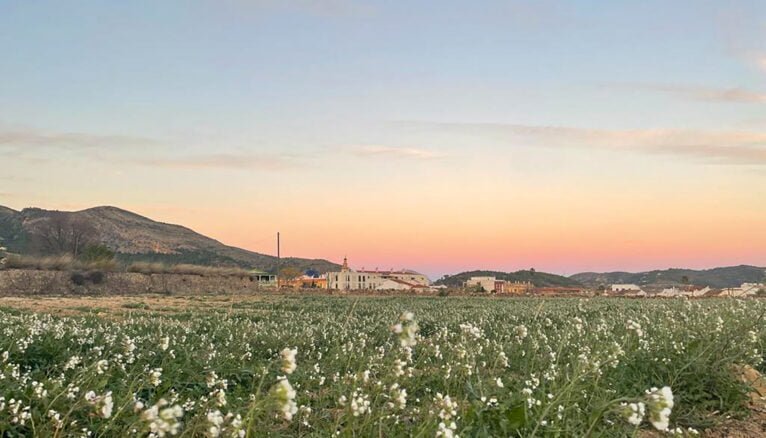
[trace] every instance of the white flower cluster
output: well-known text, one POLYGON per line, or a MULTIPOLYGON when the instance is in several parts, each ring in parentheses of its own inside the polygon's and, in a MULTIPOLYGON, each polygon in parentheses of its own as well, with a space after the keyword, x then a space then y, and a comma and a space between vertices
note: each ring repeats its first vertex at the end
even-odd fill
POLYGON ((419 328, 417 323, 414 319, 414 314, 411 312, 405 312, 399 317, 399 322, 391 327, 392 332, 398 335, 401 347, 412 347, 416 345, 416 338, 419 328))
POLYGON ((85 394, 85 400, 90 404, 96 408, 96 412, 100 417, 105 418, 110 418, 112 414, 114 404, 111 391, 106 393, 102 396, 98 396, 94 391, 90 391, 85 394))
POLYGON ((528 330, 526 326, 522 325, 517 325, 514 330, 515 332, 516 338, 520 341, 524 339, 528 336, 528 330))
MULTIPOLYGON (((148 428, 151 436, 160 438, 169 435, 173 436, 178 434, 182 425, 180 421, 184 413, 183 407, 177 405, 166 407, 170 404, 164 399, 162 399, 150 408, 142 412, 141 419, 148 423, 148 428)), ((144 406, 141 401, 135 403, 135 410, 140 411, 144 406)))
POLYGON ((691 427, 690 427, 685 430, 679 427, 676 428, 668 431, 668 433, 675 437, 682 437, 695 436, 699 435, 699 431, 691 427))
POLYGON ((297 394, 289 382, 286 377, 282 377, 275 385, 272 389, 272 394, 277 403, 280 410, 285 420, 290 421, 297 412, 297 406, 295 400, 297 394))
POLYGON ((474 338, 475 339, 480 339, 484 336, 482 330, 478 327, 470 323, 466 323, 464 324, 460 324, 459 326, 462 332, 466 335, 474 338))
POLYGON ((639 323, 632 320, 628 320, 626 324, 626 329, 630 331, 634 331, 639 338, 643 337, 643 331, 641 326, 639 323))
POLYGON ((280 353, 281 357, 281 371, 287 374, 292 374, 297 367, 296 360, 297 348, 292 349, 288 348, 284 348, 280 353))
POLYGON ((666 386, 660 389, 652 388, 646 391, 647 399, 647 405, 649 409, 649 420, 656 429, 662 431, 667 431, 669 426, 669 420, 674 404, 674 399, 672 391, 670 387, 666 386))
POLYGON ((391 396, 390 394, 391 400, 387 405, 391 408, 395 408, 401 410, 406 407, 407 399, 407 393, 406 389, 400 387, 398 383, 393 383, 390 388, 391 396))
POLYGON ((241 415, 229 413, 225 416, 218 410, 207 412, 207 420, 209 424, 207 435, 211 438, 216 438, 224 435, 233 438, 244 438, 245 434, 243 427, 244 426, 241 415), (228 426, 225 424, 229 422, 228 426))
POLYGON ((436 433, 436 437, 447 438, 455 438, 459 437, 455 433, 457 426, 454 420, 457 415, 457 402, 451 400, 450 396, 445 396, 438 392, 433 404, 439 409, 438 416, 442 421, 440 422, 436 433))
POLYGON ((149 374, 149 380, 151 384, 152 385, 156 387, 160 385, 162 381, 161 379, 162 373, 162 368, 156 368, 152 370, 151 370, 149 374))
POLYGON ((640 425, 644 418, 645 414, 645 404, 642 402, 635 403, 621 403, 622 413, 628 423, 636 426, 640 425))
POLYGON ((369 396, 365 394, 355 391, 352 396, 350 404, 351 411, 353 416, 357 417, 370 412, 370 403, 369 396))

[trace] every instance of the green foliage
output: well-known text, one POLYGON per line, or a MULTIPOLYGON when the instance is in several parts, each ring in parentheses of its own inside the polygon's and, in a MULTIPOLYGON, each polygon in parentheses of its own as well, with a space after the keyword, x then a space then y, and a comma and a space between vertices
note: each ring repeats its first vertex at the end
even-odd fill
POLYGON ((221 276, 250 277, 249 271, 236 267, 217 267, 185 264, 171 265, 167 265, 160 263, 134 262, 126 268, 127 272, 147 274, 170 274, 187 275, 210 276, 221 276))
POLYGON ((301 276, 302 272, 299 268, 292 266, 288 266, 280 269, 278 275, 280 283, 288 282, 297 278, 301 276))
POLYGON ((90 245, 85 248, 81 254, 79 258, 83 261, 92 263, 97 262, 110 262, 114 260, 115 256, 115 252, 110 249, 106 246, 101 244, 97 244, 95 245, 90 245))
POLYGON ((459 287, 472 277, 481 276, 494 276, 499 280, 521 282, 530 282, 537 287, 579 287, 583 285, 576 280, 554 274, 535 271, 533 267, 532 269, 513 272, 508 273, 496 271, 484 271, 482 270, 470 271, 443 277, 434 283, 438 285, 445 285, 455 287, 459 287))
MULTIPOLYGON (((0 428, 6 436, 47 436, 80 434, 83 427, 97 436, 127 436, 134 429, 145 435, 150 426, 145 411, 163 399, 182 406, 180 436, 202 436, 211 428, 210 417, 220 410, 228 437, 234 432, 236 415, 241 417, 240 427, 254 436, 375 436, 434 436, 441 422, 461 436, 635 436, 636 430, 619 412, 620 401, 646 401, 646 389, 671 385, 675 399, 670 426, 706 428, 725 416, 744 416, 747 389, 732 370, 736 364, 762 367, 766 328, 760 322, 766 303, 760 300, 707 300, 703 301, 592 299, 539 299, 489 300, 481 298, 351 298, 303 296, 247 302, 216 309, 158 313, 130 312, 130 318, 100 318, 105 309, 76 307, 81 316, 59 317, 0 308, 0 330, 6 342, 0 343, 0 354, 7 351, 7 359, 0 359, 0 392, 7 401, 20 399, 34 421, 16 422, 13 415, 0 415, 0 428), (411 351, 403 348, 392 328, 408 310, 421 328, 411 351), (278 397, 279 376, 286 376, 295 391, 297 409, 291 421, 285 419, 278 397), (99 398, 110 392, 115 408, 106 419, 84 395, 90 390, 99 398), (280 351, 296 347, 297 370, 286 375, 280 351), (446 409, 438 394, 448 396, 454 405, 446 409), (51 410, 66 419, 59 424, 51 420, 51 410), (37 393, 31 382, 41 382, 46 394, 37 393), (396 402, 400 389, 406 390, 405 404, 396 402), (222 390, 227 404, 219 403, 222 390), (153 381, 151 371, 161 369, 153 381), (135 398, 145 405, 136 409, 135 398), (73 386, 80 390, 70 397, 73 386)), ((122 305, 126 309, 146 309, 142 302, 122 305)))
POLYGON ((758 283, 764 280, 765 268, 745 265, 724 267, 703 270, 679 269, 656 270, 647 272, 631 273, 626 272, 594 273, 590 272, 576 274, 569 277, 588 286, 594 287, 603 284, 628 283, 642 285, 675 285, 688 283, 715 288, 722 288, 737 287, 744 283, 758 283))

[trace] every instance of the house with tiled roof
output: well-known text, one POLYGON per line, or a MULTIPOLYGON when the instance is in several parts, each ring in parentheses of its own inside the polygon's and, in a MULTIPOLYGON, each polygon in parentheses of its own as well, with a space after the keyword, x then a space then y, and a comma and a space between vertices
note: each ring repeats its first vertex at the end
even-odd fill
POLYGON ((344 290, 395 290, 418 289, 427 289, 430 284, 430 280, 424 275, 415 271, 407 269, 396 270, 392 269, 388 270, 367 270, 363 268, 359 270, 354 270, 349 267, 347 258, 344 258, 343 266, 340 271, 327 273, 327 284, 329 289, 344 290))

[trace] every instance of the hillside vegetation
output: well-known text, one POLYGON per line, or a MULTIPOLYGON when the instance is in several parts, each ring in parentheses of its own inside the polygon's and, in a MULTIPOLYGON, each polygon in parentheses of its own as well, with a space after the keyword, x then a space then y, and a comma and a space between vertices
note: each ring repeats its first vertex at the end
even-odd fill
POLYGON ((275 273, 281 266, 293 266, 302 271, 312 269, 322 273, 340 266, 323 259, 284 258, 280 260, 274 257, 226 245, 183 226, 158 222, 131 212, 114 207, 98 207, 75 212, 61 212, 32 208, 16 211, 0 206, 0 245, 7 247, 10 252, 26 255, 45 256, 59 255, 52 252, 42 237, 45 233, 45 227, 55 220, 65 220, 87 230, 98 243, 105 245, 116 253, 117 261, 126 265, 136 262, 163 263, 167 265, 184 264, 235 267, 250 269, 254 268, 275 273))
POLYGON ((531 282, 537 287, 577 287, 583 285, 574 279, 554 274, 529 270, 522 270, 510 273, 495 271, 475 270, 444 277, 435 282, 436 285, 442 285, 454 287, 461 286, 472 277, 483 276, 493 276, 500 280, 510 281, 531 282))
POLYGON ((683 283, 685 278, 692 284, 719 288, 736 287, 746 282, 753 283, 763 282, 766 278, 766 268, 746 265, 723 267, 704 270, 680 269, 654 270, 654 271, 634 273, 624 272, 597 273, 589 272, 572 275, 570 278, 580 282, 590 287, 620 283, 628 283, 640 285, 678 285, 683 283))

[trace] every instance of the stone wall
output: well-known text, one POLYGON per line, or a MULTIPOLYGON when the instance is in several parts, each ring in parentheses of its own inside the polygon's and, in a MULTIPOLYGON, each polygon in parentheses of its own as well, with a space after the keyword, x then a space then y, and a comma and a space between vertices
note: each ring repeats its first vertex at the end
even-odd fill
POLYGON ((250 293, 267 289, 251 277, 183 275, 177 274, 149 274, 118 272, 91 273, 83 272, 23 270, 12 269, 8 270, 0 270, 0 296, 65 295, 126 295, 149 294, 179 294, 188 295, 250 293))

